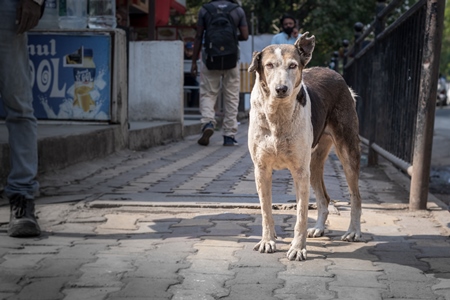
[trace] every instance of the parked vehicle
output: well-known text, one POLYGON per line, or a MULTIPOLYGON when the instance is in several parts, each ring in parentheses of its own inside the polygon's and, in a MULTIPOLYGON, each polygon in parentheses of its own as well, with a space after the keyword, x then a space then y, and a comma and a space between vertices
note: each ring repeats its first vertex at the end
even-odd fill
POLYGON ((449 104, 449 100, 447 96, 447 83, 445 77, 441 76, 440 75, 438 82, 437 95, 436 104, 442 107, 443 106, 445 106, 449 104))

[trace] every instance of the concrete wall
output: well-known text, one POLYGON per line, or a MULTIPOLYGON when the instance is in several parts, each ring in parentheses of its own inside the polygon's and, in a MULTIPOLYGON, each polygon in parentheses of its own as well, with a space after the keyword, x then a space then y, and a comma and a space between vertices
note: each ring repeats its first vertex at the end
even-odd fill
POLYGON ((180 41, 138 41, 136 42, 130 42, 129 55, 129 117, 130 121, 148 121, 161 120, 177 122, 183 123, 183 43, 180 41))
POLYGON ((267 46, 271 44, 271 41, 274 35, 272 34, 262 34, 260 35, 254 35, 256 36, 249 35, 249 37, 247 41, 241 41, 239 42, 240 52, 240 62, 243 63, 251 63, 253 51, 260 51, 267 46))

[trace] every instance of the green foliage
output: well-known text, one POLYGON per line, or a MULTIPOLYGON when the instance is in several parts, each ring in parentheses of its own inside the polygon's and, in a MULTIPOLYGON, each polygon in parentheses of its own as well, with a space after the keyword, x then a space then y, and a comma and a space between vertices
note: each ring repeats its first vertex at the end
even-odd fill
MULTIPOLYGON (((279 20, 283 13, 289 13, 297 19, 300 31, 301 32, 309 31, 311 35, 315 35, 316 39, 316 48, 311 65, 326 65, 330 59, 333 52, 339 50, 343 39, 353 40, 353 27, 356 22, 361 22, 368 25, 373 19, 375 6, 375 1, 359 0, 279 0, 240 0, 241 4, 247 15, 247 20, 249 24, 249 29, 251 34, 273 33, 279 33, 279 20)), ((185 25, 194 25, 201 5, 208 1, 202 0, 187 0, 188 13, 180 21, 185 25)))
POLYGON ((331 53, 341 48, 343 39, 347 39, 352 43, 354 35, 354 23, 361 22, 364 24, 368 24, 373 20, 375 5, 372 1, 363 0, 341 1, 315 0, 314 1, 308 0, 315 3, 309 3, 307 10, 297 12, 299 17, 299 27, 301 32, 308 31, 316 36, 316 47, 311 64, 316 65, 326 65, 331 57, 331 53))
MULTIPOLYGON (((307 31, 316 36, 316 46, 310 65, 327 65, 334 51, 342 50, 342 42, 345 38, 352 43, 354 39, 354 23, 361 22, 367 27, 374 19, 377 1, 358 0, 239 0, 246 13, 250 34, 278 33, 280 27, 279 20, 283 13, 289 13, 297 19, 300 32, 307 31)), ((441 72, 450 76, 450 5, 446 2, 445 24, 442 44, 441 59, 441 72)), ((196 25, 198 12, 202 4, 208 2, 207 0, 187 0, 188 13, 180 19, 183 25, 196 25)), ((389 24, 419 0, 405 0, 402 5, 398 7, 393 15, 387 20, 389 24)))
POLYGON ((446 1, 445 10, 444 23, 444 27, 442 39, 442 43, 440 59, 440 72, 445 75, 449 80, 450 76, 450 5, 448 1, 446 1))

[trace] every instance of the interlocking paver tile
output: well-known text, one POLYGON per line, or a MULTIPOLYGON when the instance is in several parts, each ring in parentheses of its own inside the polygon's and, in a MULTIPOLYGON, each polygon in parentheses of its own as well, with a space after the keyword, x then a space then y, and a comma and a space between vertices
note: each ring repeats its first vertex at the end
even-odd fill
POLYGON ((109 293, 115 292, 120 290, 120 287, 94 287, 90 288, 71 288, 67 289, 67 288, 63 290, 63 294, 65 295, 64 299, 67 300, 77 300, 81 299, 98 300, 102 300, 106 298, 109 293))
POLYGON ((275 296, 279 297, 283 299, 288 299, 292 296, 301 297, 300 299, 334 299, 335 293, 327 288, 328 285, 332 283, 336 279, 325 277, 315 277, 293 276, 288 276, 284 278, 286 281, 283 287, 281 287, 275 290, 275 296))
MULTIPOLYGON (((44 174, 40 177, 42 197, 37 199, 37 212, 43 233, 41 237, 29 239, 14 239, 7 236, 7 223, 9 219, 9 207, 5 201, 0 202, 0 299, 91 299, 114 300, 219 299, 241 300, 254 299, 425 299, 450 300, 450 276, 448 226, 448 213, 432 202, 429 210, 422 212, 408 212, 408 194, 399 183, 389 179, 381 168, 361 168, 360 189, 363 202, 362 222, 363 242, 351 243, 339 240, 350 224, 349 196, 342 167, 333 151, 325 163, 324 181, 333 203, 329 207, 329 214, 324 237, 307 239, 308 258, 305 262, 289 261, 286 256, 292 240, 296 214, 292 180, 288 170, 275 171, 272 184, 277 251, 268 255, 252 250, 262 237, 262 219, 254 180, 253 165, 245 144, 247 124, 240 124, 239 147, 223 147, 221 134, 212 135, 210 146, 202 147, 197 144, 198 136, 187 137, 183 140, 141 151, 124 151, 106 158, 44 174)), ((308 223, 312 227, 317 217, 314 194, 312 191, 308 223)))
POLYGON ((122 231, 123 230, 135 230, 139 228, 136 224, 138 219, 144 216, 142 215, 125 215, 109 214, 104 216, 107 220, 105 224, 103 224, 97 227, 97 230, 104 229, 108 229, 113 230, 117 229, 122 231))
POLYGON ((123 278, 122 282, 126 285, 119 291, 111 293, 109 297, 113 298, 122 299, 130 298, 132 299, 136 298, 153 299, 169 299, 172 297, 172 293, 168 291, 169 287, 175 284, 179 283, 179 280, 171 278, 161 278, 157 280, 153 278, 123 278))
POLYGON ((364 287, 354 287, 350 288, 341 286, 331 286, 329 290, 336 292, 338 299, 359 300, 363 299, 366 300, 383 300, 382 293, 383 293, 380 289, 364 287))

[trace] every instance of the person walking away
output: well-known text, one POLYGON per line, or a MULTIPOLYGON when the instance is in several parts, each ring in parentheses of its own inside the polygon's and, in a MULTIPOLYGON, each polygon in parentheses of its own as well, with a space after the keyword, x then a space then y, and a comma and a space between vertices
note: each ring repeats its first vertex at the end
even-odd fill
POLYGON ((10 161, 11 168, 4 192, 10 203, 10 220, 8 228, 8 235, 12 237, 27 237, 38 236, 41 232, 35 216, 34 197, 39 187, 36 177, 38 164, 37 145, 37 121, 34 115, 32 103, 31 74, 29 64, 27 41, 27 31, 36 26, 43 12, 44 0, 4 0, 0 14, 0 92, 6 113, 5 122, 9 133, 10 161))
POLYGON ((234 0, 214 0, 203 5, 198 14, 197 30, 194 43, 191 71, 192 76, 197 76, 197 63, 204 38, 204 51, 202 55, 202 67, 200 75, 200 107, 202 128, 202 135, 198 141, 199 145, 207 146, 217 124, 214 107, 217 100, 222 82, 222 89, 224 100, 224 113, 223 128, 224 146, 233 146, 238 144, 235 138, 237 131, 237 117, 239 101, 240 75, 238 63, 239 57, 239 48, 238 41, 244 41, 248 39, 248 28, 244 10, 234 0))
POLYGON ((285 14, 281 17, 280 21, 280 25, 283 31, 275 35, 272 39, 271 44, 292 44, 292 46, 295 42, 301 35, 296 27, 297 26, 296 21, 294 17, 288 14, 285 14))

